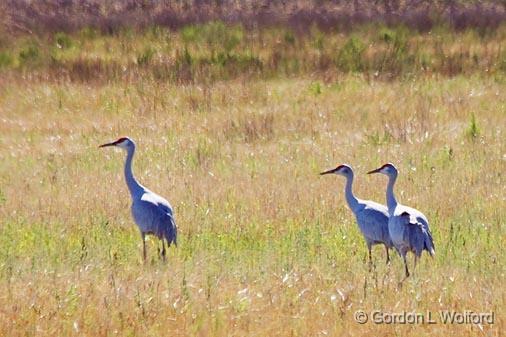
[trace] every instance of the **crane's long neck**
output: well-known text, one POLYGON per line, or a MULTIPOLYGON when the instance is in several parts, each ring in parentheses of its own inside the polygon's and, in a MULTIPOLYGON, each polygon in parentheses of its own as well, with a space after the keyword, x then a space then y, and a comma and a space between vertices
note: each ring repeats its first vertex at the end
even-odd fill
POLYGON ((124 170, 126 182, 132 197, 133 198, 142 194, 144 189, 143 189, 142 185, 140 185, 134 176, 132 170, 132 162, 135 151, 135 147, 130 147, 128 150, 124 170))
POLYGON ((397 205, 397 202, 394 193, 393 189, 397 178, 397 174, 392 174, 394 175, 389 175, 389 179, 387 187, 386 194, 387 206, 390 214, 391 213, 392 214, 395 209, 397 205))
POLYGON ((358 201, 356 197, 354 196, 352 188, 353 182, 353 178, 354 178, 353 174, 349 174, 351 175, 346 176, 345 197, 349 207, 353 212, 358 206, 358 201))

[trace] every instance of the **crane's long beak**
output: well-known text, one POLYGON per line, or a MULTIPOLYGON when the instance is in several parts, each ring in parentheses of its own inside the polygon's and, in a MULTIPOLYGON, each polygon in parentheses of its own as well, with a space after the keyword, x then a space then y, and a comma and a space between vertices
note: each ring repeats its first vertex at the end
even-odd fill
POLYGON ((112 143, 108 143, 100 145, 99 148, 101 148, 111 146, 115 146, 116 144, 116 142, 110 142, 112 143))
POLYGON ((367 172, 367 174, 369 174, 380 173, 380 172, 382 168, 381 166, 380 168, 378 168, 374 170, 367 172))
POLYGON ((333 169, 323 172, 321 172, 320 175, 322 175, 331 174, 335 172, 335 169, 333 169))

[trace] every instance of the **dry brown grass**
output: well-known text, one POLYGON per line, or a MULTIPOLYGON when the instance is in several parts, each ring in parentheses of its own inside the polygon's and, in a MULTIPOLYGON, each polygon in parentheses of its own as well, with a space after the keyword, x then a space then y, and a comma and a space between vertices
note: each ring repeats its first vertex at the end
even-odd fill
POLYGON ((337 335, 399 335, 500 336, 505 327, 504 257, 506 208, 504 176, 506 148, 504 137, 506 118, 505 84, 488 77, 462 77, 389 82, 365 81, 359 76, 347 76, 329 86, 309 77, 263 81, 240 79, 204 85, 174 85, 142 78, 129 82, 118 81, 99 86, 65 81, 58 83, 33 82, 4 75, 0 89, 0 267, 0 334, 6 336, 211 335, 216 336, 269 335, 314 336, 337 335), (337 177, 319 178, 319 171, 347 161, 356 169, 356 194, 381 202, 384 198, 385 179, 363 175, 387 160, 398 164, 401 174, 396 191, 400 200, 425 212, 431 222, 437 253, 435 260, 425 256, 412 277, 399 288, 403 265, 396 256, 391 267, 384 266, 382 249, 374 250, 375 271, 367 271, 365 246, 342 195, 343 181, 337 177), (141 181, 173 202, 180 231, 179 249, 171 251, 166 265, 156 259, 156 241, 149 245, 150 260, 146 266, 140 262, 140 239, 129 213, 129 199, 122 175, 123 154, 99 150, 96 145, 129 134, 139 144, 134 170, 141 181), (357 309, 394 312, 454 310, 495 311, 495 325, 358 325, 352 316, 357 309), (470 124, 473 113, 476 117, 474 129, 470 124))

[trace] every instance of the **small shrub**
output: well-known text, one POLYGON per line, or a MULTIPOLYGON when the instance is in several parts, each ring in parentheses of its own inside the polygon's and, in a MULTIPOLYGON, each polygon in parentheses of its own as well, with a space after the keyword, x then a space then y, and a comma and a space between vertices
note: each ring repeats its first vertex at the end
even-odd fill
POLYGON ((392 48, 392 54, 399 59, 403 57, 407 51, 408 49, 408 36, 409 32, 401 27, 396 30, 392 41, 391 40, 392 48))
POLYGON ((137 61, 137 65, 142 66, 148 65, 151 61, 152 60, 154 55, 155 55, 155 50, 150 47, 146 47, 143 52, 137 56, 136 63, 137 61))
POLYGON ((499 64, 499 68, 501 71, 506 73, 506 52, 503 52, 502 55, 501 60, 499 64))
MULTIPOLYGON (((414 58, 409 55, 409 40, 408 42, 409 31, 402 26, 395 29, 385 28, 381 29, 379 35, 379 39, 388 45, 388 49, 383 55, 381 63, 379 66, 379 71, 386 71, 395 74, 402 72, 403 67, 412 65, 414 58)), ((423 64, 422 68, 426 69, 427 64, 423 64)))
POLYGON ((246 53, 244 54, 239 54, 234 56, 235 63, 234 64, 238 69, 242 71, 249 70, 262 70, 263 66, 261 59, 257 56, 250 53, 246 53))
POLYGON ((284 35, 284 39, 285 43, 289 44, 290 45, 294 45, 295 43, 295 37, 292 31, 286 31, 284 35))
POLYGON ((312 44, 314 48, 320 51, 324 50, 325 40, 325 34, 321 31, 319 30, 317 26, 313 26, 311 29, 312 44))
POLYGON ((193 64, 193 58, 188 49, 186 47, 182 55, 180 53, 180 57, 177 60, 177 62, 190 66, 193 64))
POLYGON ((176 55, 174 74, 174 78, 177 82, 181 83, 185 83, 193 81, 194 72, 193 65, 195 61, 194 60, 191 54, 187 48, 184 48, 183 54, 178 52, 176 55))
POLYGON ((321 94, 322 93, 321 89, 321 85, 320 82, 313 82, 310 87, 310 91, 316 96, 321 94))
POLYGON ((33 43, 32 43, 22 49, 19 53, 19 57, 21 64, 33 63, 34 62, 39 58, 39 53, 40 55, 39 49, 37 45, 33 43))
POLYGON ((422 69, 425 70, 429 70, 432 66, 432 60, 431 56, 427 53, 420 53, 416 56, 418 56, 418 62, 422 69))
POLYGON ((85 27, 79 32, 79 36, 83 39, 92 40, 96 38, 99 34, 98 30, 95 28, 89 27, 85 27))
POLYGON ((384 42, 389 43, 391 43, 395 38, 395 33, 392 29, 388 28, 384 27, 386 28, 382 28, 379 33, 379 39, 384 42))
POLYGON ((241 26, 229 26, 220 21, 215 21, 200 25, 191 25, 183 27, 180 34, 182 39, 185 44, 204 42, 212 49, 223 49, 228 54, 239 44, 243 37, 244 33, 241 26))
POLYGON ((159 25, 152 25, 146 30, 149 37, 156 39, 160 39, 164 38, 168 31, 159 25))
POLYGON ((66 34, 62 32, 59 32, 55 34, 54 39, 57 47, 61 49, 67 49, 71 47, 73 43, 72 42, 71 38, 66 34))
POLYGON ((453 161, 455 156, 453 148, 451 146, 445 145, 439 152, 439 158, 438 158, 441 165, 447 165, 453 161))
POLYGON ((215 21, 207 24, 202 27, 202 32, 203 38, 209 46, 213 49, 224 49, 225 53, 229 54, 235 47, 239 44, 243 37, 243 29, 239 26, 234 27, 225 25, 222 21, 215 21))
POLYGON ((314 38, 313 43, 314 48, 320 51, 322 51, 324 47, 324 35, 320 33, 319 35, 314 38))
POLYGON ((5 203, 7 199, 4 192, 3 193, 2 189, 0 189, 0 205, 6 204, 5 203))
POLYGON ((0 52, 0 68, 8 67, 9 66, 13 63, 13 59, 11 55, 7 52, 0 52))
POLYGON ((465 133, 468 138, 473 140, 477 138, 480 134, 480 132, 474 113, 473 113, 470 120, 468 128, 467 128, 465 133))
POLYGON ((181 38, 185 44, 194 43, 199 42, 201 38, 201 30, 198 26, 194 25, 190 25, 182 27, 181 32, 180 31, 181 38))
POLYGON ((351 37, 344 45, 341 49, 338 55, 337 62, 337 66, 342 70, 350 72, 356 72, 364 70, 363 54, 366 48, 364 44, 359 38, 355 37, 351 37))

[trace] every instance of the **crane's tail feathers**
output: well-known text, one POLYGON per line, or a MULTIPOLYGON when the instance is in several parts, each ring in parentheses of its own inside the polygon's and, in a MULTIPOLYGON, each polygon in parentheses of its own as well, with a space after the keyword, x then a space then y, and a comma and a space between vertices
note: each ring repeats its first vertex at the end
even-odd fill
POLYGON ((427 231, 427 234, 424 241, 424 247, 429 253, 431 257, 434 257, 435 255, 435 249, 432 236, 430 232, 431 231, 427 231))
POLYGON ((171 226, 169 236, 171 236, 167 238, 167 241, 174 243, 174 244, 177 248, 177 226, 173 217, 171 217, 171 226))

